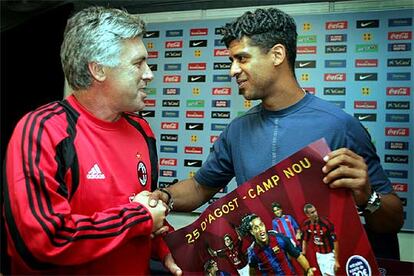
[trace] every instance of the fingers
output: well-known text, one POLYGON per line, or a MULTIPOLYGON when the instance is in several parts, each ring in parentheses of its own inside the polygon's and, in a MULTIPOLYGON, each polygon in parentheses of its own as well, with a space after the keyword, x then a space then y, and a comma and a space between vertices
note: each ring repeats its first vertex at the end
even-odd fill
POLYGON ((167 234, 169 230, 169 228, 166 224, 165 226, 163 226, 151 234, 151 237, 154 238, 156 236, 167 234))
POLYGON ((362 157, 350 150, 345 148, 342 148, 331 152, 323 159, 327 162, 321 170, 326 174, 322 181, 331 188, 348 188, 352 190, 354 198, 357 204, 362 204, 366 202, 371 192, 371 188, 369 182, 368 167, 362 157))
POLYGON ((163 200, 162 194, 163 193, 157 190, 153 191, 149 196, 149 206, 154 207, 157 205, 159 200, 163 200))
POLYGON ((342 148, 331 152, 323 159, 327 162, 322 169, 322 171, 327 174, 323 180, 325 184, 329 184, 333 188, 343 187, 348 188, 354 188, 363 185, 368 182, 368 177, 367 166, 363 158, 352 151, 346 148, 342 148))
POLYGON ((366 164, 363 158, 352 151, 348 149, 344 148, 342 148, 337 150, 333 151, 326 156, 325 155, 324 159, 327 163, 326 164, 323 168, 323 172, 327 173, 333 169, 340 166, 347 166, 353 168, 366 170, 367 168, 366 164))
POLYGON ((172 274, 177 276, 181 276, 183 273, 181 269, 175 262, 170 252, 164 259, 164 265, 172 274))

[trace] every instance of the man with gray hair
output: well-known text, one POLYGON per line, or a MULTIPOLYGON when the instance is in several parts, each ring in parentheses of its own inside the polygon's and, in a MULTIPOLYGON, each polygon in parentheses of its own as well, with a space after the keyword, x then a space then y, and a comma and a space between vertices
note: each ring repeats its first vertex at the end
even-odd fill
POLYGON ((66 79, 71 89, 71 95, 64 100, 47 104, 27 114, 19 121, 9 142, 5 164, 4 193, 4 206, 9 248, 13 274, 61 274, 142 275, 150 273, 149 258, 154 257, 162 261, 169 271, 175 275, 181 275, 182 271, 176 265, 167 247, 159 235, 169 230, 164 221, 168 208, 161 200, 151 208, 148 204, 149 194, 157 186, 157 157, 154 135, 148 123, 136 113, 144 108, 145 90, 147 83, 153 79, 153 74, 147 63, 147 51, 142 40, 146 25, 139 17, 117 9, 91 7, 77 13, 68 21, 61 50, 61 60, 66 79))

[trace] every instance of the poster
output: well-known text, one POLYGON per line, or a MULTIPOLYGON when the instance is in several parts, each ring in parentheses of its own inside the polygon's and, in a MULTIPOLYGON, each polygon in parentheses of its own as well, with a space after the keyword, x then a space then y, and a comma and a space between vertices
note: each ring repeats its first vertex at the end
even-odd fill
MULTIPOLYGON (((253 220, 246 224, 246 220, 256 216, 261 220, 254 219, 254 222, 262 222, 266 230, 259 233, 256 237, 263 238, 266 232, 269 240, 274 240, 273 221, 276 217, 271 204, 278 202, 282 207, 283 213, 289 215, 296 220, 302 232, 301 238, 309 237, 306 247, 305 257, 311 266, 316 268, 315 275, 320 275, 320 270, 316 258, 318 245, 328 246, 333 240, 324 243, 322 235, 318 237, 318 233, 323 234, 329 230, 329 240, 334 236, 339 248, 338 261, 340 266, 336 275, 379 275, 378 267, 373 253, 361 223, 350 191, 343 189, 331 189, 322 182, 323 177, 322 168, 325 163, 322 158, 330 151, 324 139, 320 139, 304 148, 257 176, 244 183, 232 192, 221 198, 209 206, 193 223, 166 236, 165 239, 177 263, 183 270, 185 275, 199 275, 212 266, 219 270, 223 275, 236 275, 253 265, 245 266, 248 261, 260 260, 260 253, 256 249, 259 242, 252 236, 252 232, 246 231, 246 225, 253 226, 253 220), (309 217, 304 213, 304 207, 308 202, 317 210, 319 221, 333 224, 333 229, 311 228, 304 227, 309 217)), ((299 275, 303 275, 300 265, 294 257, 289 257, 290 267, 299 275)), ((280 238, 280 233, 278 241, 285 242, 271 248, 275 252, 291 248, 284 238, 280 238)), ((295 247, 300 249, 304 243, 299 239, 295 247)), ((321 250, 332 251, 326 248, 321 250)), ((267 268, 263 263, 262 268, 267 268)))

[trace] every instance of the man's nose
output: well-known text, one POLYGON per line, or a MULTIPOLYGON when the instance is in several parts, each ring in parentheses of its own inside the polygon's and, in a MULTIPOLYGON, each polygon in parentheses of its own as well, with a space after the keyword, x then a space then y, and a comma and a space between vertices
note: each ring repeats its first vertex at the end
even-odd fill
POLYGON ((241 69, 237 62, 232 62, 230 70, 230 74, 232 78, 233 77, 240 73, 241 71, 241 69))

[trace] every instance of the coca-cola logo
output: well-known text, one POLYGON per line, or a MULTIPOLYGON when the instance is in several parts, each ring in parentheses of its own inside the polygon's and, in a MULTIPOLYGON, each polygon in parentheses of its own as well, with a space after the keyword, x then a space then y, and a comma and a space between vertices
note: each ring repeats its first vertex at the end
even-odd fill
POLYGON ((160 158, 160 165, 163 166, 176 166, 177 164, 177 159, 171 158, 160 158))
POLYGON ((409 134, 409 129, 407 128, 400 128, 390 127, 386 127, 385 130, 385 135, 388 136, 408 136, 409 134))
POLYGON ((229 87, 219 87, 217 88, 213 88, 212 91, 212 95, 231 95, 231 88, 229 87))
POLYGON ((170 129, 174 130, 178 129, 179 125, 179 123, 177 122, 162 122, 161 125, 161 129, 170 129))
POLYGON ((408 31, 403 31, 405 32, 389 32, 388 35, 388 39, 391 40, 411 40, 412 38, 412 32, 408 31))
POLYGON ((165 75, 163 79, 163 82, 166 83, 179 83, 181 80, 181 76, 179 75, 165 75))
POLYGON ((408 190, 408 184, 402 183, 392 183, 393 190, 396 192, 407 192, 408 190))
POLYGON ((328 30, 345 29, 349 28, 348 27, 348 22, 346 21, 330 21, 325 23, 325 29, 328 30))
POLYGON ((409 96, 410 94, 410 87, 387 87, 386 94, 390 96, 409 96))
POLYGON ((324 80, 327 81, 345 81, 346 79, 346 74, 344 73, 328 73, 324 74, 324 80))
POLYGON ((183 44, 183 41, 179 40, 181 41, 166 41, 165 44, 165 48, 182 48, 183 44))
POLYGON ((229 50, 227 49, 214 49, 214 56, 228 56, 229 54, 229 50))
POLYGON ((215 135, 211 135, 210 138, 210 143, 214 143, 218 138, 220 136, 215 135))

